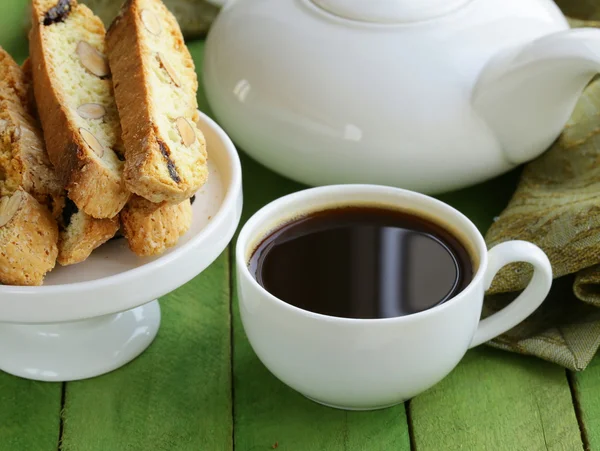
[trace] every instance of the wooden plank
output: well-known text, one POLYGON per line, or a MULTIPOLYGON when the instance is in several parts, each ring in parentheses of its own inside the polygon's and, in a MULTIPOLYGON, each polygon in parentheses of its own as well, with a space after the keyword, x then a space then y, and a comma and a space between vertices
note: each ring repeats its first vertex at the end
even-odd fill
MULTIPOLYGON (((0 371, 0 451, 30 450, 41 451, 56 451, 59 436, 62 384, 58 383, 46 383, 24 380, 7 374, 0 371)), ((18 62, 22 62, 28 54, 28 43, 26 37, 25 26, 27 1, 21 0, 2 0, 0 23, 0 45, 12 55, 18 62)))
POLYGON ((578 415, 583 438, 588 449, 593 451, 600 450, 600 356, 596 356, 584 371, 576 373, 571 373, 572 389, 577 408, 578 415))
MULTIPOLYGON (((383 451, 391 450, 402 451, 410 449, 409 438, 404 405, 373 412, 347 412, 324 407, 309 401, 280 382, 262 365, 252 350, 244 333, 237 305, 237 298, 234 293, 233 325, 234 329, 234 417, 235 450, 240 451, 279 448, 287 451, 356 450, 383 451)), ((243 221, 265 204, 276 198, 302 188, 299 184, 280 177, 254 162, 250 158, 243 156, 245 205, 243 221)))
POLYGON ((62 451, 151 450, 155 451, 166 450, 190 451, 205 450, 232 450, 230 302, 228 255, 227 250, 206 271, 184 286, 161 299, 162 322, 158 337, 148 350, 137 359, 117 371, 91 380, 75 382, 67 384, 62 451))
POLYGON ((410 408, 415 446, 418 451, 488 450, 499 451, 534 451, 539 450, 562 451, 583 450, 581 438, 565 370, 555 365, 533 358, 520 356, 488 348, 479 348, 470 352, 448 377, 432 389, 411 401, 410 408))
POLYGON ((39 451, 56 451, 59 437, 62 383, 47 383, 25 380, 7 374, 0 371, 0 451, 32 450, 39 451))

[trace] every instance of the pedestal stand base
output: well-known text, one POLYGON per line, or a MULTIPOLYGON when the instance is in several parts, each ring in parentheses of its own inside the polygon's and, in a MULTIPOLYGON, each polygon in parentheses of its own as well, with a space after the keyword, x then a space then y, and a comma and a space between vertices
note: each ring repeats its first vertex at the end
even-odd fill
POLYGON ((160 323, 160 308, 157 300, 148 304, 117 314, 69 323, 25 325, 0 323, 0 370, 28 379, 44 381, 69 381, 89 378, 103 374, 119 368, 137 357, 151 344, 157 333, 160 323))

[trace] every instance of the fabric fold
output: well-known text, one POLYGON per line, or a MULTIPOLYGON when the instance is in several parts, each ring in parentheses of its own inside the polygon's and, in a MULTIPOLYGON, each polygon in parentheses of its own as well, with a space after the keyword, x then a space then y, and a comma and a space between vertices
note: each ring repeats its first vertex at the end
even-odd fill
MULTIPOLYGON (((508 205, 486 233, 486 242, 490 248, 501 242, 518 239, 533 242, 545 251, 552 264, 555 282, 548 298, 532 316, 509 332, 491 342, 492 346, 519 353, 536 356, 574 370, 582 370, 587 366, 600 346, 600 79, 596 79, 588 85, 562 135, 547 152, 524 168, 516 191, 508 205)), ((486 298, 484 316, 498 310, 515 298, 517 293, 526 286, 531 277, 532 269, 528 264, 512 264, 500 271, 494 280, 486 298)))

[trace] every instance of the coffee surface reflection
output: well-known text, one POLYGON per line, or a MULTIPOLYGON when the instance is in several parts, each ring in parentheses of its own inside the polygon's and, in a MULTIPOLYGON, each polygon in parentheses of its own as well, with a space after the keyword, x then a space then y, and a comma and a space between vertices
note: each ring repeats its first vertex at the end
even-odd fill
POLYGON ((306 310, 331 316, 364 319, 397 317, 423 311, 447 301, 463 290, 471 281, 473 274, 472 263, 468 253, 460 241, 442 226, 410 213, 377 207, 345 207, 317 212, 283 225, 264 239, 253 253, 249 263, 251 272, 265 289, 285 302, 306 310))

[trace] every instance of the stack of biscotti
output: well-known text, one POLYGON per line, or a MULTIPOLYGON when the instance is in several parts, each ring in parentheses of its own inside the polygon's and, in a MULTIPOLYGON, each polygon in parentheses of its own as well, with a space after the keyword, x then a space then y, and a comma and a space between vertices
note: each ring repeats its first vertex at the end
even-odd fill
MULTIPOLYGON (((115 218, 131 194, 122 175, 127 152, 121 140, 121 129, 113 95, 113 80, 105 57, 104 32, 102 24, 88 8, 74 1, 64 2, 36 0, 34 4, 34 14, 40 26, 31 35, 31 57, 34 64, 34 83, 37 101, 50 155, 76 207, 95 218, 115 218), (61 80, 59 74, 65 65, 71 68, 68 79, 61 80), (69 91, 75 73, 78 89, 69 91), (60 114, 43 114, 58 109, 60 114), (46 95, 49 86, 53 90, 51 96, 46 95), (41 60, 44 64, 36 66, 35 62, 41 60)), ((176 205, 165 203, 149 204, 134 198, 121 217, 124 222, 122 229, 131 249, 140 256, 157 254, 174 245, 191 224, 191 211, 189 201, 176 205)), ((144 105, 133 105, 138 116, 144 105)))
MULTIPOLYGON (((2 265, 5 269, 12 268, 13 275, 0 273, 0 283, 17 283, 23 285, 41 285, 44 273, 53 268, 56 260, 64 266, 85 260, 93 250, 114 235, 118 227, 118 219, 97 220, 80 211, 71 217, 74 210, 58 178, 45 150, 43 138, 32 108, 31 97, 30 74, 20 68, 4 50, 0 49, 0 173, 4 174, 0 183, 0 196, 10 196, 20 190, 29 195, 17 195, 14 199, 20 199, 27 204, 33 204, 31 197, 39 203, 39 217, 35 225, 41 240, 55 235, 50 229, 44 229, 48 223, 42 210, 51 212, 52 229, 58 228, 60 232, 52 243, 42 240, 37 243, 37 252, 32 255, 30 260, 39 262, 39 268, 19 266, 27 263, 29 259, 15 258, 15 250, 7 251, 8 245, 24 245, 24 225, 9 221, 0 229, 0 256, 10 259, 12 263, 2 265), (22 240, 14 240, 17 235, 22 240)), ((35 250, 30 243, 28 252, 35 250)), ((16 201, 8 205, 22 205, 16 201)))
POLYGON ((4 50, 0 49, 0 283, 22 285, 40 285, 46 273, 54 267, 58 252, 58 230, 55 218, 60 214, 64 200, 63 191, 56 177, 43 147, 41 136, 34 120, 27 112, 27 95, 29 88, 22 70, 4 50), (54 218, 50 211, 55 213, 54 218))
POLYGON ((193 63, 174 18, 159 0, 131 1, 125 3, 105 42, 103 25, 86 6, 71 0, 33 0, 33 26, 30 38, 31 62, 36 101, 50 158, 68 194, 67 211, 73 210, 98 220, 115 219, 120 212, 121 230, 133 252, 139 255, 155 255, 176 244, 180 236, 190 228, 192 215, 189 199, 206 180, 208 174, 204 136, 195 123, 197 81, 193 63), (119 41, 121 36, 136 57, 132 60, 119 41), (131 30, 122 27, 128 22, 133 24, 131 30), (106 58, 108 52, 110 67, 106 58))
POLYGON ((120 227, 132 250, 139 255, 155 255, 174 245, 189 228, 192 220, 191 197, 205 182, 208 174, 206 148, 203 134, 197 126, 196 77, 193 64, 176 21, 159 0, 131 0, 126 2, 106 37, 102 22, 85 6, 74 0, 33 0, 29 58, 21 69, 4 50, 0 52, 0 283, 39 285, 55 264, 68 265, 84 261, 93 250, 114 236, 120 227))
POLYGON ((34 120, 28 113, 26 106, 28 87, 23 71, 4 50, 0 47, 0 283, 23 285, 40 285, 46 273, 54 267, 58 252, 58 230, 56 222, 50 211, 54 210, 58 216, 64 200, 62 188, 58 182, 43 147, 42 140, 34 120))
POLYGON ((61 219, 62 227, 58 262, 62 265, 74 264, 85 260, 93 250, 113 237, 119 228, 118 214, 130 196, 122 181, 120 126, 112 91, 107 62, 103 55, 105 31, 101 23, 86 6, 63 0, 33 0, 32 5, 33 22, 30 37, 30 60, 35 98, 49 157, 68 196, 61 219))
POLYGON ((58 229, 56 221, 49 210, 55 210, 59 214, 63 200, 62 189, 55 176, 42 144, 41 138, 34 120, 25 109, 28 87, 21 69, 4 50, 0 47, 0 283, 19 285, 40 285, 46 273, 54 267, 58 252, 58 229))

